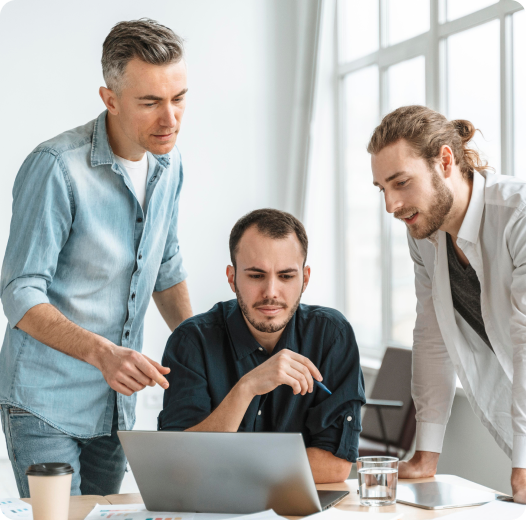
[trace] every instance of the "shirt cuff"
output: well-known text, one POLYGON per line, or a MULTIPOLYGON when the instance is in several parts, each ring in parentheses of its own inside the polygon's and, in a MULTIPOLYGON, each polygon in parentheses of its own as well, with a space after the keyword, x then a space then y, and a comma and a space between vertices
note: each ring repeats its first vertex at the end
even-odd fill
POLYGON ((522 435, 515 435, 513 439, 512 465, 512 468, 526 468, 526 436, 522 435))
POLYGON ((359 438, 361 430, 361 419, 359 405, 357 410, 353 407, 347 410, 345 414, 338 422, 338 425, 332 425, 325 429, 313 435, 310 440, 308 447, 315 447, 330 452, 337 457, 351 462, 355 462, 358 455, 359 438))
POLYGON ((187 273, 182 264, 182 256, 180 252, 178 252, 169 260, 161 264, 158 274, 154 289, 155 292, 159 292, 167 289, 185 280, 187 276, 187 273))
POLYGON ((445 434, 446 426, 441 424, 422 422, 417 422, 416 433, 416 451, 426 451, 430 452, 441 453, 445 434))
POLYGON ((39 304, 46 303, 50 303, 46 293, 47 289, 47 283, 45 279, 37 277, 22 277, 14 280, 6 287, 2 294, 2 303, 4 312, 11 328, 15 328, 18 323, 23 317, 29 309, 39 304))

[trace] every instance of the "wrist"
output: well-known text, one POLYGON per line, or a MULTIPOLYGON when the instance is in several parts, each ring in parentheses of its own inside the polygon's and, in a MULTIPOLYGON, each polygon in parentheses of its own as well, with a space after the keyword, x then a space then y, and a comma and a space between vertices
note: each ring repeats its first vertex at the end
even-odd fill
POLYGON ((521 481, 526 484, 526 468, 512 468, 512 481, 521 481))
POLYGON ((111 351, 114 346, 111 342, 100 336, 96 336, 92 342, 88 346, 85 357, 84 361, 92 365, 101 371, 102 368, 102 359, 111 351))
POLYGON ((251 388, 250 382, 246 378, 246 376, 243 376, 234 387, 233 390, 236 396, 241 399, 250 403, 255 396, 256 395, 251 388))
POLYGON ((440 454, 439 453, 423 451, 416 451, 411 460, 412 463, 428 467, 432 467, 436 468, 440 454))

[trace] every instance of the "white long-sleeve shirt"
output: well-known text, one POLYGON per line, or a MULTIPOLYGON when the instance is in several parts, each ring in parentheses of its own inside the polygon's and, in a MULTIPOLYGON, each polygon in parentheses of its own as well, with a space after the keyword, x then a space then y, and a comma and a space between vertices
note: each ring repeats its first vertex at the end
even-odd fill
POLYGON ((474 411, 501 447, 512 460, 512 467, 526 468, 526 183, 515 178, 484 172, 480 174, 475 172, 471 200, 457 238, 457 244, 467 257, 481 284, 481 310, 486 332, 493 348, 494 353, 453 307, 448 268, 446 232, 440 230, 428 239, 416 240, 408 235, 409 248, 415 265, 415 281, 417 300, 417 318, 414 331, 412 392, 417 412, 417 429, 416 450, 441 452, 447 422, 449 418, 458 376, 474 411))

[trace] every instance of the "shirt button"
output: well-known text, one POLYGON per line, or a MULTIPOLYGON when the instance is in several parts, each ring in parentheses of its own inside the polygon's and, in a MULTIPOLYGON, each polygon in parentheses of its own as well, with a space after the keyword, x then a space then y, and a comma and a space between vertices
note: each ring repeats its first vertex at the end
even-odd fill
POLYGON ((347 418, 346 418, 348 422, 352 421, 352 417, 351 416, 347 416, 347 418))
POLYGON ((131 296, 131 299, 134 300, 136 295, 135 294, 134 292, 131 296))
POLYGON ((260 416, 262 412, 261 411, 260 409, 258 412, 258 416, 260 416))
POLYGON ((130 332, 128 331, 126 331, 125 336, 125 338, 128 338, 130 334, 130 332))
POLYGON ((143 218, 139 217, 138 219, 137 217, 137 223, 141 223, 143 222, 143 218))
POLYGON ((141 260, 142 258, 142 254, 139 254, 138 259, 141 260))
POLYGON ((261 347, 259 347, 259 350, 261 351, 265 350, 261 347))

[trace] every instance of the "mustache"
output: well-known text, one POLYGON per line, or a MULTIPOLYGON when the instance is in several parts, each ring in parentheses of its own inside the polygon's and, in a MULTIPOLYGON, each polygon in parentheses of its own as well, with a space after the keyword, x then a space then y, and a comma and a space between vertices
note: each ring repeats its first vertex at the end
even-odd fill
POLYGON ((155 135, 164 135, 172 133, 178 133, 179 131, 179 127, 172 128, 166 127, 158 130, 159 131, 151 132, 155 135))
POLYGON ((253 308, 257 308, 263 306, 270 306, 281 307, 285 309, 288 307, 285 303, 274 299, 267 299, 259 301, 258 301, 253 304, 253 308))
POLYGON ((408 216, 415 213, 419 212, 418 208, 414 207, 409 207, 411 208, 404 208, 400 210, 397 211, 393 214, 394 218, 401 219, 405 216, 408 216))

